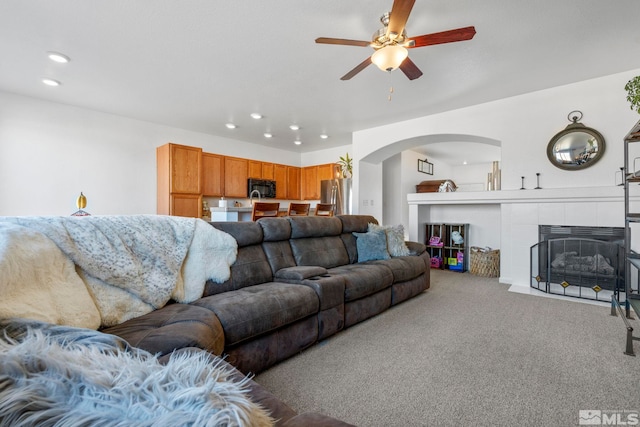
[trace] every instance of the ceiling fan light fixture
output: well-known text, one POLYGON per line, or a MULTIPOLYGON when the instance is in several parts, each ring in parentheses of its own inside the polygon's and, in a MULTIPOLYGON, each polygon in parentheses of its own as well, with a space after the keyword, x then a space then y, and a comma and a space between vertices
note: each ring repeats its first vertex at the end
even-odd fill
POLYGON ((398 45, 388 45, 376 51, 371 57, 371 61, 382 71, 392 71, 399 67, 408 55, 407 49, 398 45))

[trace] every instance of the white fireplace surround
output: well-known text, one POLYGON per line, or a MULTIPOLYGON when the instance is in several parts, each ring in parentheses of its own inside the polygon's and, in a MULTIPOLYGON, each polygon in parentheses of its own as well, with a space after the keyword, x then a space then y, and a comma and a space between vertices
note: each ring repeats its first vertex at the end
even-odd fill
MULTIPOLYGON (((595 187, 539 189, 440 193, 412 193, 407 195, 409 207, 409 239, 424 242, 426 230, 425 224, 429 222, 441 222, 466 223, 470 224, 467 246, 500 248, 500 282, 523 288, 530 288, 530 247, 538 242, 538 226, 542 224, 557 225, 624 227, 624 194, 622 186, 595 187)), ((634 204, 640 201, 633 199, 634 204)))

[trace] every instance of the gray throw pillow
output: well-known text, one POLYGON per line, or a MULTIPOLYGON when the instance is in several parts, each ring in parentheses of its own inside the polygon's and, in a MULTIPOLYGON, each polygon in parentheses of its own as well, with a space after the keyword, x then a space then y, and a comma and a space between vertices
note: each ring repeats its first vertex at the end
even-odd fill
POLYGON ((390 257, 387 247, 387 238, 384 230, 376 230, 365 233, 351 232, 356 238, 356 243, 358 254, 358 262, 363 262, 373 260, 389 259, 390 257))
POLYGON ((404 240, 404 228, 402 224, 394 226, 383 226, 372 223, 368 223, 368 231, 382 230, 386 233, 388 253, 392 256, 406 256, 410 254, 410 252, 404 240))

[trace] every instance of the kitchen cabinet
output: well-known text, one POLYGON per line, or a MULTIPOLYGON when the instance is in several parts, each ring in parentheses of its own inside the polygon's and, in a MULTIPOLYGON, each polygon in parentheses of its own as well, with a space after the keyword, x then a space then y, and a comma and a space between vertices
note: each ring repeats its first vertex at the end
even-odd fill
POLYGON ((224 196, 225 165, 224 156, 208 153, 202 153, 202 192, 203 196, 212 197, 224 196))
POLYGON ((248 160, 248 178, 262 179, 263 178, 262 173, 262 162, 260 161, 252 160, 248 160))
POLYGON ((274 169, 275 165, 272 163, 264 163, 263 161, 262 166, 262 179, 271 180, 275 180, 274 169))
POLYGON ((300 186, 301 168, 291 166, 287 166, 287 191, 286 198, 292 200, 300 200, 300 186))
POLYGON ((335 166, 334 162, 329 164, 325 164, 313 166, 310 166, 302 168, 302 176, 301 180, 302 198, 304 200, 320 200, 321 181, 335 178, 335 166))
POLYGON ((173 194, 171 197, 171 215, 187 217, 195 217, 199 218, 202 217, 202 198, 200 195, 190 194, 173 194))
POLYGON ((275 164, 273 165, 274 175, 274 179, 276 182, 276 199, 287 199, 287 165, 275 164))
POLYGON ((323 180, 328 180, 338 178, 337 170, 340 168, 334 163, 326 164, 318 165, 318 178, 319 184, 323 180))
POLYGON ((225 167, 224 183, 225 197, 238 197, 247 198, 247 181, 249 177, 249 161, 246 159, 231 157, 225 157, 225 162, 224 169, 225 167))
POLYGON ((156 149, 157 173, 157 213, 163 215, 172 215, 196 217, 201 217, 201 209, 200 204, 201 198, 202 148, 185 146, 177 144, 168 143, 156 149))

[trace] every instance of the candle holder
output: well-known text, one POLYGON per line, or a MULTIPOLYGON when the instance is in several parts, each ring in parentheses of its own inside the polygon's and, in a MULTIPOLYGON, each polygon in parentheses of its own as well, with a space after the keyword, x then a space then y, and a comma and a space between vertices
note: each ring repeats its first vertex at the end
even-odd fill
POLYGON ((539 181, 540 173, 536 173, 537 185, 535 188, 536 189, 541 189, 539 181))

